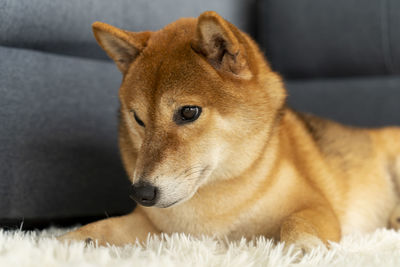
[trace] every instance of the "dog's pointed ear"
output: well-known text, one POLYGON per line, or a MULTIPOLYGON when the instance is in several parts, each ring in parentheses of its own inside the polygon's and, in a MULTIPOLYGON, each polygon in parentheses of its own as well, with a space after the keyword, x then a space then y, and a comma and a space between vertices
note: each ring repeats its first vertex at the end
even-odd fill
POLYGON ((192 48, 198 53, 203 55, 214 68, 232 73, 244 79, 250 79, 252 75, 250 71, 246 57, 246 52, 244 47, 240 41, 244 39, 239 35, 239 31, 235 27, 225 20, 215 12, 211 11, 208 11, 201 14, 198 19, 195 39, 192 42, 192 48))
POLYGON ((96 22, 92 24, 93 33, 99 45, 105 50, 109 57, 113 59, 118 67, 122 73, 126 73, 130 65, 145 47, 150 36, 152 32, 128 32, 102 22, 96 22))

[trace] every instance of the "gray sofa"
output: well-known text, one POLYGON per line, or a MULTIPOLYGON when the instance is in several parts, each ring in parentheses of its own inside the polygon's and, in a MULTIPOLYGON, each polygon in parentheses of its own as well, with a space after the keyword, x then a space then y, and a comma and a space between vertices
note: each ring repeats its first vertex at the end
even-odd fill
POLYGON ((285 76, 290 94, 289 102, 291 106, 337 120, 349 124, 361 126, 379 126, 400 124, 400 1, 395 0, 282 0, 266 0, 258 2, 259 9, 257 38, 275 69, 285 76))
POLYGON ((121 79, 120 73, 95 42, 91 32, 91 23, 98 20, 133 31, 156 30, 181 17, 197 16, 205 10, 214 10, 253 36, 260 44, 274 68, 285 77, 289 93, 289 103, 297 109, 311 112, 347 123, 362 126, 400 125, 400 2, 396 0, 340 0, 334 1, 322 0, 218 0, 168 0, 113 0, 68 0, 0 0, 0 225, 18 225, 23 219, 26 225, 36 226, 42 223, 82 222, 113 215, 125 213, 134 208, 134 202, 128 198, 129 184, 120 162, 117 145, 117 117, 118 103, 117 92, 121 79))

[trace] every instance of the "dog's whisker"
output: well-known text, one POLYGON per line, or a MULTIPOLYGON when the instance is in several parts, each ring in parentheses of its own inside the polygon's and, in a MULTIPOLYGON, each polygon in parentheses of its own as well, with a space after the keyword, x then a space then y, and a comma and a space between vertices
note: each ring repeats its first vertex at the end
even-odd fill
POLYGON ((200 168, 202 166, 199 164, 197 165, 195 165, 185 170, 183 173, 184 174, 196 168, 200 168))
POLYGON ((201 170, 197 170, 199 171, 195 171, 188 174, 184 176, 184 178, 192 176, 193 174, 200 173, 203 171, 201 170))
POLYGON ((173 178, 171 179, 175 180, 179 179, 179 178, 185 174, 187 174, 182 178, 185 178, 189 176, 190 175, 192 175, 192 173, 188 174, 186 173, 197 168, 201 168, 202 167, 199 163, 198 165, 195 165, 185 170, 173 178))

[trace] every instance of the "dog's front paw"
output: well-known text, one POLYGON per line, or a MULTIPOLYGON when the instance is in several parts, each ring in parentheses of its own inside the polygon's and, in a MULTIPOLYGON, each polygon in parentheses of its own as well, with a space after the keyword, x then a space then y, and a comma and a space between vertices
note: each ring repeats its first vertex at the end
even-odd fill
POLYGON ((86 246, 97 244, 98 245, 106 245, 106 242, 103 242, 101 239, 95 238, 89 234, 83 231, 76 230, 76 231, 69 232, 65 234, 58 237, 56 238, 61 242, 81 241, 84 242, 86 246))
POLYGON ((313 249, 318 247, 322 247, 326 248, 326 247, 323 241, 316 236, 311 234, 303 233, 299 238, 293 241, 288 243, 288 245, 293 245, 295 250, 300 250, 303 255, 306 254, 310 253, 313 249))

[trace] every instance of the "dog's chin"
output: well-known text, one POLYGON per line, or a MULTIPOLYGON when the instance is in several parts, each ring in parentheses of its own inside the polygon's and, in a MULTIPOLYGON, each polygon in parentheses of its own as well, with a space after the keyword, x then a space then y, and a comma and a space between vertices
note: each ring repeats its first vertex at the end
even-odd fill
POLYGON ((155 204, 154 207, 161 208, 168 208, 176 206, 183 203, 192 198, 196 191, 196 189, 194 192, 190 194, 185 197, 182 197, 175 200, 169 201, 163 201, 155 204))

